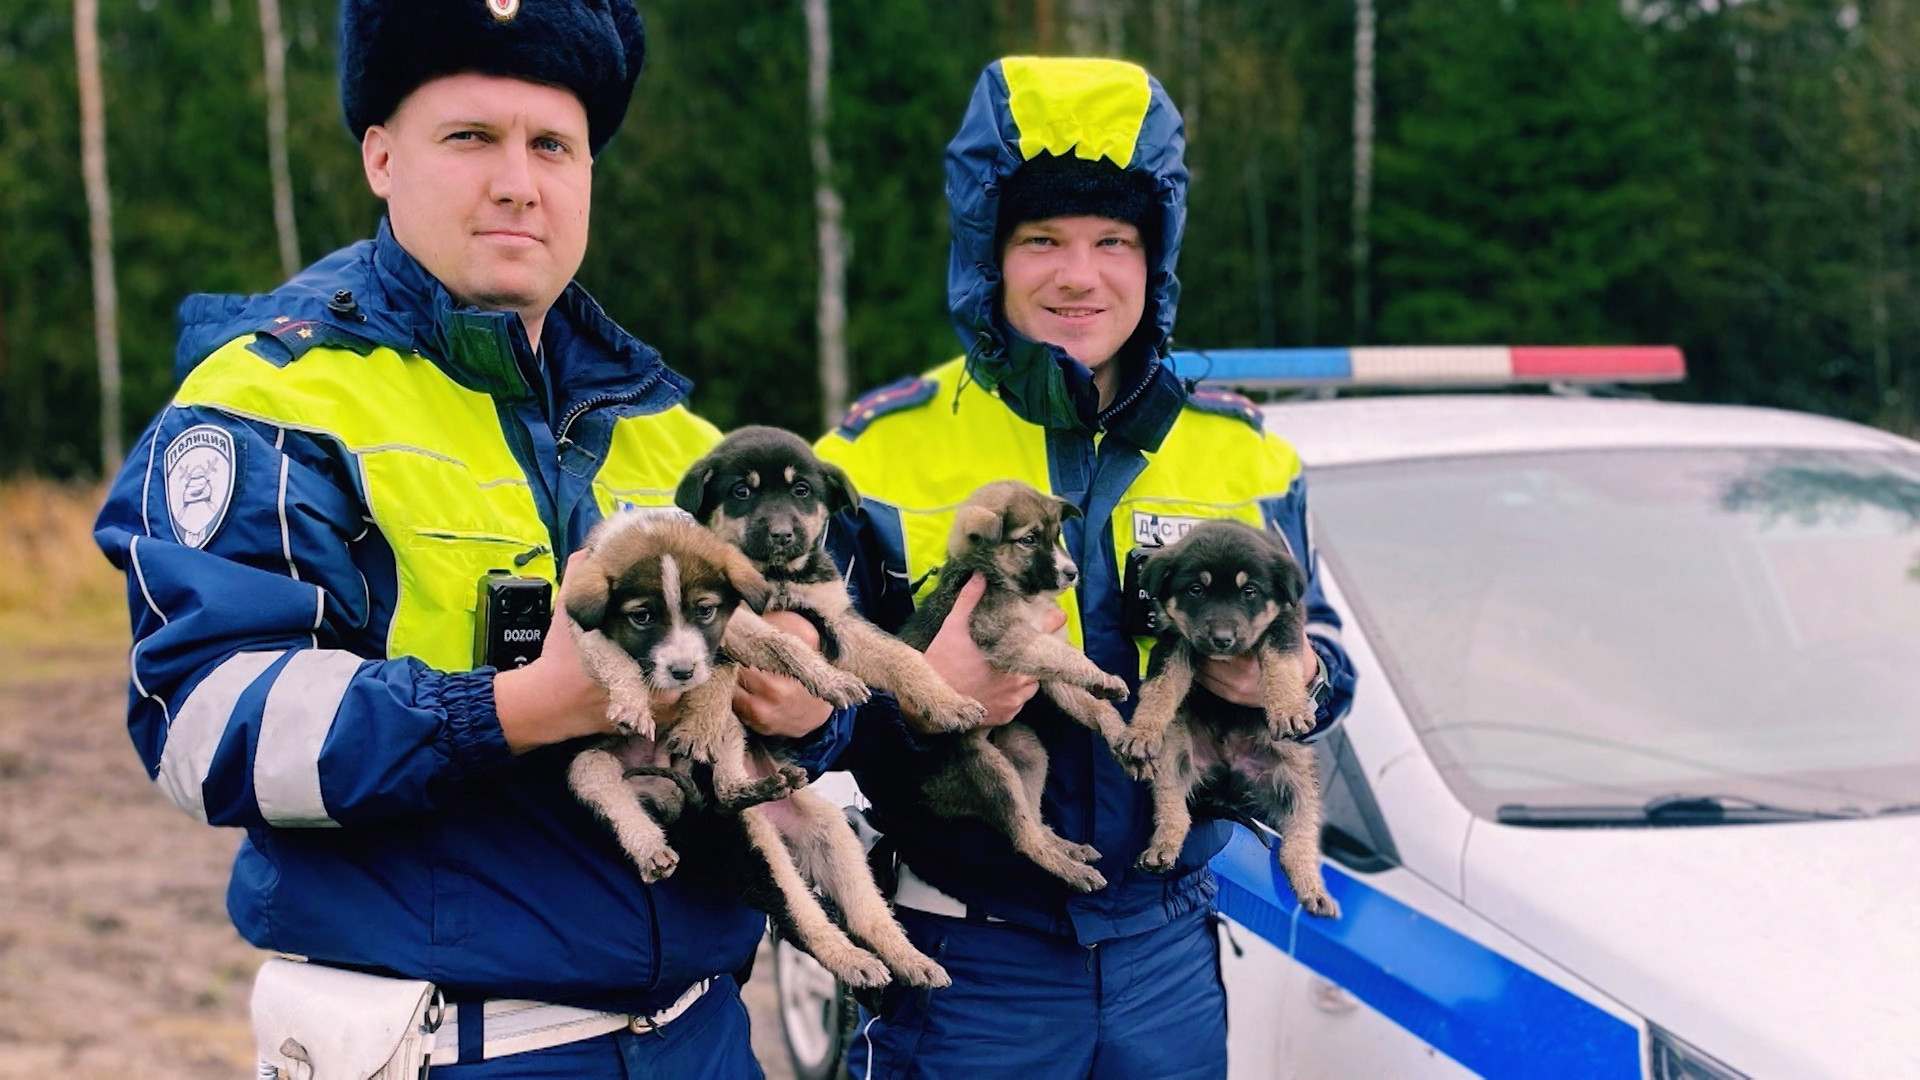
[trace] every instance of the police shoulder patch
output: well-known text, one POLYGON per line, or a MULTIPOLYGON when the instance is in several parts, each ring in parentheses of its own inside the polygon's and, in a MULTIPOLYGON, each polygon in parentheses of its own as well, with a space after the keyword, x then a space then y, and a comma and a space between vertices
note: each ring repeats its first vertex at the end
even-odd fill
POLYGON ((1234 417, 1243 421, 1257 431, 1264 431, 1264 417, 1257 404, 1245 396, 1229 391, 1208 387, 1198 387, 1190 393, 1187 400, 1188 406, 1199 411, 1234 417))
POLYGON ((199 424, 180 432, 168 443, 162 457, 168 515, 175 538, 188 547, 204 548, 224 523, 234 499, 239 462, 235 440, 229 431, 211 424, 199 424))
POLYGON ((910 376, 875 390, 856 401, 848 410, 838 426, 839 433, 850 439, 858 436, 878 417, 925 403, 935 395, 939 384, 931 378, 910 376))

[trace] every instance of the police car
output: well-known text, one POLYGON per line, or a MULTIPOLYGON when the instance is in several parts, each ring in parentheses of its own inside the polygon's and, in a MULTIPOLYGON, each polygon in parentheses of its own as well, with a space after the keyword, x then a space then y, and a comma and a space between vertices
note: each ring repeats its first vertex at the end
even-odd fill
MULTIPOLYGON (((1244 831, 1217 857, 1232 1078, 1562 1077, 1679 1079, 1920 1077, 1920 443, 1850 423, 1766 409, 1664 403, 1577 387, 1679 379, 1676 350, 1491 348, 1223 351, 1175 357, 1182 374, 1246 390, 1308 388, 1309 396, 1264 406, 1267 420, 1307 461, 1321 582, 1346 619, 1345 643, 1362 680, 1351 715, 1318 744, 1326 782, 1325 877, 1344 914, 1335 922, 1301 913, 1267 843, 1244 831), (1403 394, 1314 399, 1313 388, 1421 385, 1452 389, 1548 383, 1552 394, 1403 394)), ((779 963, 795 1058, 821 1065, 837 1046, 823 991, 787 993, 796 962, 779 963)))

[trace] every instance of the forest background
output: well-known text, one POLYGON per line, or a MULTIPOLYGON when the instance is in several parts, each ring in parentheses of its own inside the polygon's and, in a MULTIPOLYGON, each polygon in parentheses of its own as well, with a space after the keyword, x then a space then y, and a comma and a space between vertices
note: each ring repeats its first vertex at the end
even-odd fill
MULTIPOLYGON (((1920 14, 1911 0, 905 0, 834 5, 823 158, 808 140, 809 0, 643 0, 650 52, 626 126, 597 163, 592 243, 579 278, 610 312, 697 381, 694 407, 723 427, 763 421, 814 434, 822 426, 815 162, 827 161, 843 210, 848 383, 854 394, 958 354, 945 308, 946 226, 941 157, 981 65, 1004 53, 1098 53, 1141 61, 1165 84, 1187 116, 1193 181, 1178 346, 1674 343, 1686 350, 1690 377, 1663 397, 1801 407, 1913 433, 1920 417, 1920 285, 1915 276, 1920 170, 1920 14), (1355 185, 1356 31, 1361 9, 1375 10, 1371 184, 1355 185)), ((128 444, 171 393, 174 308, 189 291, 264 292, 284 280, 271 177, 261 10, 257 0, 97 0, 124 405, 120 436, 128 444)), ((81 480, 101 474, 102 431, 72 3, 0 0, 0 474, 81 480)), ((368 236, 380 216, 340 117, 336 86, 337 0, 276 0, 285 49, 288 178, 300 260, 368 236)))

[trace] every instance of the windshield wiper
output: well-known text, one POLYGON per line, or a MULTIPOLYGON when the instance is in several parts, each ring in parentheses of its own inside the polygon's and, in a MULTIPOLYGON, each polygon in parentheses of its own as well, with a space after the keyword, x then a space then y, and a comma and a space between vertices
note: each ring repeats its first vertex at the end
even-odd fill
POLYGON ((1687 795, 1666 795, 1636 806, 1628 804, 1583 806, 1506 804, 1497 809, 1497 820, 1503 824, 1536 827, 1590 828, 1611 827, 1676 827, 1855 819, 1865 815, 1854 809, 1827 811, 1771 805, 1737 796, 1687 795))

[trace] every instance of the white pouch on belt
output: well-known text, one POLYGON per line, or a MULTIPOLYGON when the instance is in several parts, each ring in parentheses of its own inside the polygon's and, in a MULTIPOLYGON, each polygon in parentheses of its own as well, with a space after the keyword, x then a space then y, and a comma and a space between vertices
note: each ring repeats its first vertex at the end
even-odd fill
POLYGON ((266 960, 256 979, 252 999, 252 1020, 262 1080, 420 1080, 425 1074, 442 1005, 431 982, 383 977, 276 957, 266 960))

